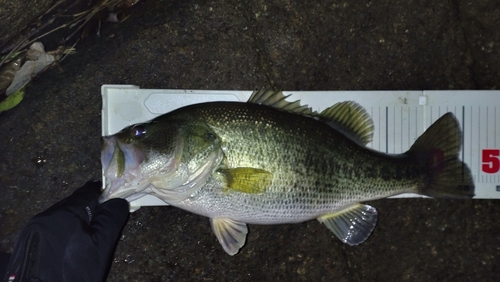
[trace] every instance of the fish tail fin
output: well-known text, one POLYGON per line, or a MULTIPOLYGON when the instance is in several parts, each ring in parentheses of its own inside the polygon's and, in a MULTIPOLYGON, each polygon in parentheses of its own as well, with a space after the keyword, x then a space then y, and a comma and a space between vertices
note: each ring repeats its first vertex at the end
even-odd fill
POLYGON ((451 113, 447 113, 430 126, 416 141, 407 153, 415 157, 423 174, 418 187, 418 193, 432 197, 453 198, 473 198, 475 189, 470 170, 466 164, 459 159, 459 152, 461 148, 461 132, 459 124, 455 116, 451 113))

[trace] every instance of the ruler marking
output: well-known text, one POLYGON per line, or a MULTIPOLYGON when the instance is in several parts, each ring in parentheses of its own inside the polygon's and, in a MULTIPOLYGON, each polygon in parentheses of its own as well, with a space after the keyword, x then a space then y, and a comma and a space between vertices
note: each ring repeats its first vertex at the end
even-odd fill
POLYGON ((378 107, 378 126, 379 130, 378 141, 378 150, 381 151, 380 148, 380 144, 382 140, 381 137, 382 139, 382 129, 381 131, 382 127, 380 125, 380 107, 378 107))
MULTIPOLYGON (((469 163, 472 163, 472 146, 473 134, 472 130, 469 131, 471 132, 470 136, 470 145, 469 156, 470 154, 469 159, 469 163)), ((472 126, 472 113, 473 115, 472 105, 470 108, 470 123, 472 126)), ((472 129, 472 127, 470 128, 472 129)))
POLYGON ((377 125, 376 127, 378 132, 377 136, 378 140, 378 148, 375 148, 380 151, 380 136, 381 132, 380 123, 380 110, 378 110, 379 112, 377 118, 377 125))
POLYGON ((407 137, 408 141, 407 148, 409 148, 410 134, 411 131, 410 128, 411 121, 410 116, 411 116, 410 114, 410 110, 411 108, 409 107, 407 112, 408 118, 407 116, 408 125, 408 129, 407 127, 408 133, 408 139, 407 137))
POLYGON ((488 111, 489 107, 487 105, 486 108, 486 148, 490 147, 488 145, 489 130, 488 125, 489 125, 488 123, 489 119, 488 116, 489 118, 488 111))
MULTIPOLYGON (((481 146, 480 142, 481 138, 481 126, 480 128, 481 122, 481 115, 480 117, 481 112, 481 108, 482 107, 478 106, 478 124, 477 122, 478 130, 478 152, 480 152, 481 146)), ((480 172, 480 162, 478 162, 479 165, 477 167, 478 174, 476 175, 481 175, 480 172)))
POLYGON ((393 113, 387 115, 387 120, 391 119, 393 123, 392 128, 393 131, 388 133, 388 136, 389 138, 391 133, 393 135, 391 139, 392 139, 390 145, 390 146, 392 150, 391 152, 387 151, 389 152, 387 153, 394 153, 396 148, 396 144, 394 143, 395 139, 396 132, 395 131, 395 122, 396 120, 394 115, 394 111, 395 107, 393 107, 393 113))
POLYGON ((430 124, 428 126, 432 125, 433 117, 432 118, 433 114, 433 107, 431 104, 430 109, 430 124))
POLYGON ((396 120, 395 107, 393 107, 393 152, 391 153, 395 153, 396 151, 396 120))
POLYGON ((402 154, 403 150, 403 131, 404 133, 403 128, 403 107, 401 107, 400 110, 401 121, 400 126, 400 130, 401 132, 400 137, 401 135, 400 139, 401 143, 400 141, 400 149, 402 154))
POLYGON ((392 152, 393 154, 397 152, 399 143, 397 143, 398 136, 397 136, 399 133, 396 128, 397 128, 396 123, 398 120, 398 118, 396 114, 396 107, 395 105, 392 109, 391 115, 391 119, 393 123, 391 129, 391 133, 392 135, 390 147, 392 148, 391 154, 392 152))
POLYGON ((396 120, 395 107, 393 107, 393 132, 394 130, 393 135, 393 140, 394 146, 393 145, 394 150, 393 148, 393 153, 396 153, 396 120))
POLYGON ((385 121, 386 134, 385 135, 386 139, 385 137, 386 142, 386 146, 385 150, 387 154, 388 152, 388 145, 389 141, 388 138, 389 140, 388 133, 388 107, 385 107, 386 111, 385 112, 386 116, 385 121))
POLYGON ((462 106, 462 134, 461 139, 462 137, 462 142, 461 159, 464 160, 465 158, 465 143, 464 145, 465 139, 465 106, 462 106))
POLYGON ((415 129, 415 136, 417 136, 418 130, 418 108, 415 112, 415 126, 416 124, 415 129))

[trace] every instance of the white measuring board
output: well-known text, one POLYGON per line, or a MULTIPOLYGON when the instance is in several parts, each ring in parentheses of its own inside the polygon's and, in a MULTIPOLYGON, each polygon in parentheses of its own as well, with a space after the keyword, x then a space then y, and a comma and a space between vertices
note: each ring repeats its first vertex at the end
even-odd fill
MULTIPOLYGON (((446 112, 453 112, 461 124, 463 135, 463 146, 460 157, 471 169, 476 187, 474 199, 487 199, 500 198, 500 122, 496 122, 500 115, 500 91, 468 91, 284 91, 285 95, 291 94, 289 101, 301 100, 301 104, 308 104, 313 110, 320 111, 338 102, 345 101, 355 101, 365 108, 373 119, 375 128, 373 139, 367 146, 379 151, 392 154, 405 152, 424 131, 429 126, 446 112)), ((203 90, 178 90, 142 89, 133 85, 102 85, 101 92, 103 101, 102 118, 102 136, 111 135, 130 125, 148 121, 160 115, 190 104, 214 101, 247 101, 253 91, 203 90)), ((141 206, 166 205, 160 199, 148 195, 130 203, 133 210, 141 206)), ((394 197, 423 197, 415 194, 404 194, 394 197)))

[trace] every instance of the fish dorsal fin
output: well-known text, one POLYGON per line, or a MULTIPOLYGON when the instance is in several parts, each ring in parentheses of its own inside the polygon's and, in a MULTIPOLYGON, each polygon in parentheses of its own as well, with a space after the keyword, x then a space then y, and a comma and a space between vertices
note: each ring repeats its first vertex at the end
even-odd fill
POLYGON ((364 108, 358 104, 352 101, 346 101, 344 102, 340 102, 326 109, 319 114, 320 117, 331 126, 345 134, 359 143, 365 145, 372 141, 374 126, 373 121, 364 108))
POLYGON ((249 103, 253 103, 257 104, 270 106, 284 111, 298 114, 307 115, 313 115, 311 108, 306 105, 301 105, 299 100, 293 102, 289 102, 284 100, 291 95, 285 96, 282 91, 269 89, 261 89, 257 91, 254 91, 248 101, 249 103))

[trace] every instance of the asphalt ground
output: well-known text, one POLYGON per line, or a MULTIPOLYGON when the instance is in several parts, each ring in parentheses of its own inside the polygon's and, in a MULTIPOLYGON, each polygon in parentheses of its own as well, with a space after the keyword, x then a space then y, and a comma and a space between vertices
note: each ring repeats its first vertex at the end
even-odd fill
MULTIPOLYGON (((99 179, 101 174, 100 156, 101 84, 135 84, 142 88, 247 90, 272 86, 289 90, 411 90, 500 89, 500 6, 497 1, 310 1, 234 1, 147 1, 135 7, 130 17, 121 24, 103 24, 100 37, 92 36, 78 46, 77 53, 61 63, 62 73, 57 67, 46 73, 31 85, 23 102, 13 110, 0 115, 0 182, 2 194, 0 198, 0 249, 10 252, 18 234, 30 217, 70 194, 89 179, 99 179)), ((236 256, 230 257, 222 249, 211 231, 208 219, 170 207, 143 208, 132 214, 118 246, 108 281, 453 281, 500 281, 500 226, 498 222, 500 202, 492 200, 392 199, 370 202, 379 212, 378 225, 369 239, 358 247, 349 247, 338 240, 323 226, 316 221, 292 225, 262 226, 250 225, 247 243, 236 256)))

